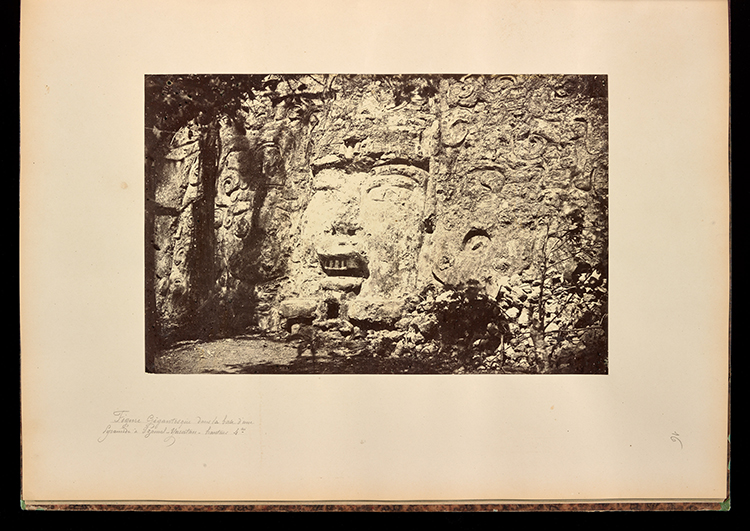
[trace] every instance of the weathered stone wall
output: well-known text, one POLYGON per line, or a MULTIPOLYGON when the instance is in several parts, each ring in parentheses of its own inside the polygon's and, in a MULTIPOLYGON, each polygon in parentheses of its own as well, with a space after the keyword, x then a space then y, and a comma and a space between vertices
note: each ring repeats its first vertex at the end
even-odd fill
POLYGON ((154 188, 153 207, 153 235, 152 244, 155 252, 153 284, 158 318, 163 330, 177 330, 188 325, 194 312, 200 303, 199 296, 200 289, 196 287, 200 273, 199 255, 195 251, 199 233, 198 223, 202 204, 205 200, 201 145, 201 133, 196 124, 191 123, 175 134, 170 143, 168 151, 156 168, 157 179, 154 188))
POLYGON ((154 286, 162 331, 191 330, 192 334, 232 335, 253 329, 287 333, 311 324, 340 338, 356 334, 380 343, 385 332, 398 353, 441 350, 449 337, 503 348, 502 363, 562 348, 579 350, 567 336, 547 337, 556 330, 606 325, 606 283, 608 168, 606 76, 513 76, 291 76, 284 79, 268 76, 265 90, 246 102, 239 116, 222 118, 218 127, 218 147, 209 154, 206 132, 193 124, 179 131, 157 172, 154 286), (455 312, 473 311, 481 326, 466 338, 447 329, 460 321, 455 312), (215 220, 209 237, 195 227, 207 207, 215 220), (207 153, 215 158, 215 182, 207 185, 202 170, 207 153), (205 290, 196 287, 194 276, 204 278, 205 290), (481 315, 485 299, 495 309, 481 315), (214 261, 210 266, 200 258, 208 252, 214 261))
POLYGON ((440 94, 442 111, 441 151, 436 173, 437 220, 432 263, 437 265, 436 276, 448 283, 480 282, 492 296, 513 276, 526 272, 536 278, 539 249, 549 224, 579 209, 589 212, 589 217, 601 215, 600 207, 592 198, 592 191, 607 195, 607 128, 606 101, 592 97, 592 90, 580 78, 557 76, 502 76, 488 79, 474 77, 444 80, 440 94))

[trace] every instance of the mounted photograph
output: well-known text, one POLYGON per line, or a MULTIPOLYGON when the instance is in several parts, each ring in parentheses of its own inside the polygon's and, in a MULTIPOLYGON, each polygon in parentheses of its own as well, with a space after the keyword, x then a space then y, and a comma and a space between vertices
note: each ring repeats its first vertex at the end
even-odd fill
POLYGON ((145 76, 145 371, 160 374, 608 374, 608 88, 606 75, 412 74, 375 75, 349 74, 174 74, 145 76))

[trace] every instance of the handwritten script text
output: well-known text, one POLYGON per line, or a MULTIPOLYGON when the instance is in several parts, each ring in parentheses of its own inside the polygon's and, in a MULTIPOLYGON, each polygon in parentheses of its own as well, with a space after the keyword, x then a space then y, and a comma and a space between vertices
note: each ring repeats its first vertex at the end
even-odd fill
POLYGON ((138 437, 155 440, 160 440, 167 446, 173 445, 179 438, 188 437, 224 437, 247 436, 253 422, 243 417, 226 415, 216 416, 163 417, 152 414, 144 416, 134 414, 127 410, 122 409, 113 411, 111 418, 97 439, 100 444, 113 437, 138 437))

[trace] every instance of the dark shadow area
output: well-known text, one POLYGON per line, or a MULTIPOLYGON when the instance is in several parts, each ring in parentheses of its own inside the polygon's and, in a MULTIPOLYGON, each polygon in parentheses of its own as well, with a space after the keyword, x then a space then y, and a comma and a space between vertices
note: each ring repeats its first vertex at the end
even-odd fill
POLYGON ((216 374, 444 374, 436 364, 412 358, 380 358, 362 354, 357 356, 339 356, 335 355, 299 357, 289 364, 260 363, 256 364, 227 364, 227 370, 208 370, 203 373, 216 374))

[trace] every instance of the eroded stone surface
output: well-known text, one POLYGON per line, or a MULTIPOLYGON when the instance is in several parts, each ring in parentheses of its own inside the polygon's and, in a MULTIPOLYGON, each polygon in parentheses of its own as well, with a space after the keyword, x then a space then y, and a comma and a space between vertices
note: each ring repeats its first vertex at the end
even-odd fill
MULTIPOLYGON (((585 306, 607 297, 585 301, 581 276, 599 274, 595 289, 606 290, 608 153, 606 77, 597 76, 268 76, 265 88, 244 104, 239 115, 218 121, 216 148, 208 149, 206 127, 190 124, 177 133, 159 168, 155 193, 153 282, 162 329, 178 329, 207 315, 214 317, 212 333, 230 334, 253 328, 279 332, 294 318, 314 319, 320 329, 335 321, 335 329, 357 336, 360 325, 412 330, 414 334, 392 342, 401 356, 443 352, 434 306, 449 303, 439 297, 469 289, 497 305, 511 333, 507 337, 484 324, 472 348, 507 348, 483 366, 534 364, 526 331, 556 332, 605 318, 607 309, 585 306), (215 182, 205 182, 211 155, 216 157, 215 182), (213 225, 207 237, 203 228, 209 215, 213 225)), ((580 347, 565 339, 568 352, 580 347)))

